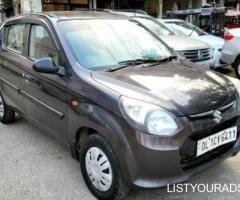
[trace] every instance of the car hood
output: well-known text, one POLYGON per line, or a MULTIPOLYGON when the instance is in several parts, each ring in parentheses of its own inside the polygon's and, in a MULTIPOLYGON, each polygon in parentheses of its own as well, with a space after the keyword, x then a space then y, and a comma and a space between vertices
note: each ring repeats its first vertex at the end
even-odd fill
POLYGON ((208 34, 208 35, 195 36, 191 38, 193 38, 207 43, 213 48, 220 47, 222 48, 224 44, 224 39, 213 35, 208 34))
POLYGON ((199 69, 197 67, 193 67, 187 62, 184 63, 180 62, 171 62, 171 63, 148 67, 133 67, 111 72, 105 72, 101 73, 97 72, 93 72, 92 75, 95 80, 101 84, 122 95, 147 101, 156 104, 169 110, 178 116, 188 115, 205 112, 214 109, 216 109, 233 101, 236 97, 236 90, 232 83, 224 76, 213 71, 209 70, 208 71, 199 69))
POLYGON ((188 37, 172 35, 168 36, 167 35, 163 35, 159 37, 168 45, 176 51, 193 50, 199 49, 203 49, 210 48, 210 47, 207 43, 197 40, 188 37))

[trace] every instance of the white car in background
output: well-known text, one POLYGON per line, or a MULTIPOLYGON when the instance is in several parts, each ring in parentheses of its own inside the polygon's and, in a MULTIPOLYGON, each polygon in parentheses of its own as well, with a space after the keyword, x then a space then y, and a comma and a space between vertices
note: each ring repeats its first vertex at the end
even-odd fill
POLYGON ((225 64, 221 62, 222 54, 222 50, 224 43, 224 39, 221 38, 210 34, 206 32, 194 25, 186 21, 177 19, 158 19, 159 21, 164 23, 166 25, 177 35, 182 36, 184 35, 207 43, 211 46, 212 50, 214 53, 213 59, 211 64, 211 68, 214 69, 225 66, 225 64))
POLYGON ((108 10, 108 11, 112 13, 124 15, 132 18, 137 22, 143 26, 157 36, 170 47, 175 51, 177 52, 183 57, 197 64, 203 68, 210 68, 211 63, 213 58, 213 53, 211 47, 205 42, 200 41, 195 39, 184 36, 178 36, 174 34, 174 32, 169 29, 165 24, 160 22, 156 19, 148 15, 132 12, 108 10))
POLYGON ((222 52, 222 61, 228 64, 231 64, 232 66, 235 70, 235 72, 238 78, 240 78, 240 28, 232 28, 234 29, 230 29, 226 30, 225 37, 224 35, 225 43, 222 52))

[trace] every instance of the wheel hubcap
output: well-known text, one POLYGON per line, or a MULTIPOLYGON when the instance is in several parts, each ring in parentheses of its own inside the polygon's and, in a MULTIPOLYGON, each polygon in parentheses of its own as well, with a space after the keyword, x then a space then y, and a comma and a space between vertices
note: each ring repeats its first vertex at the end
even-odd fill
POLYGON ((4 113, 4 106, 2 97, 0 95, 0 117, 2 117, 4 113))
POLYGON ((91 182, 94 186, 97 189, 103 192, 109 190, 112 184, 112 170, 111 165, 105 153, 100 149, 96 147, 92 147, 87 151, 85 159, 86 170, 89 178, 91 182))

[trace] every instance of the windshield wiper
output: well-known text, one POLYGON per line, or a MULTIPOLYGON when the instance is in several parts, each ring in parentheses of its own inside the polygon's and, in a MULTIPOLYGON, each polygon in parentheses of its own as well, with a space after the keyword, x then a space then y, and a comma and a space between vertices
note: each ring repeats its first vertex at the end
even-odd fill
POLYGON ((132 60, 127 60, 118 62, 119 65, 134 65, 143 64, 144 62, 144 60, 142 59, 134 59, 132 60))
POLYGON ((154 58, 138 59, 132 60, 120 61, 116 67, 112 67, 107 69, 107 70, 105 71, 110 72, 118 70, 129 67, 131 67, 142 64, 151 63, 150 67, 151 66, 153 65, 151 64, 158 64, 163 62, 170 61, 177 58, 177 56, 168 56, 170 57, 162 58, 154 58))
POLYGON ((153 63, 153 64, 146 66, 148 67, 156 65, 164 62, 168 62, 173 60, 177 58, 178 57, 174 55, 172 56, 167 57, 158 59, 153 59, 152 58, 151 63, 153 63))
POLYGON ((107 69, 106 72, 110 72, 118 70, 129 67, 129 65, 117 65, 117 67, 112 67, 107 69))
POLYGON ((118 70, 132 66, 143 64, 147 62, 147 60, 143 59, 135 59, 133 60, 127 60, 118 62, 118 65, 115 67, 114 67, 109 68, 105 71, 110 72, 118 70))
POLYGON ((114 67, 109 68, 105 71, 110 72, 118 70, 132 66, 140 64, 144 64, 143 63, 142 59, 137 59, 133 60, 127 60, 118 62, 118 63, 119 64, 114 67))
POLYGON ((163 58, 150 58, 152 57, 146 58, 132 60, 124 61, 119 62, 119 64, 123 64, 136 65, 150 63, 159 63, 167 61, 170 61, 176 58, 178 56, 173 55, 175 56, 171 56, 163 58))

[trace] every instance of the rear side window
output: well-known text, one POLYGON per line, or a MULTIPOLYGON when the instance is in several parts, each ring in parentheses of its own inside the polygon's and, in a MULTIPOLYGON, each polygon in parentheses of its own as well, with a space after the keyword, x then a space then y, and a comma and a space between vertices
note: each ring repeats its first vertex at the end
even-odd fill
POLYGON ((52 58, 56 65, 58 65, 59 61, 59 55, 56 47, 52 40, 52 39, 45 28, 39 25, 33 25, 32 24, 30 33, 29 50, 29 57, 35 60, 38 59, 49 57, 52 58))
POLYGON ((12 25, 8 26, 8 32, 6 42, 6 47, 10 49, 14 50, 20 53, 22 51, 23 45, 24 28, 25 27, 24 24, 15 24, 17 25, 12 25))

